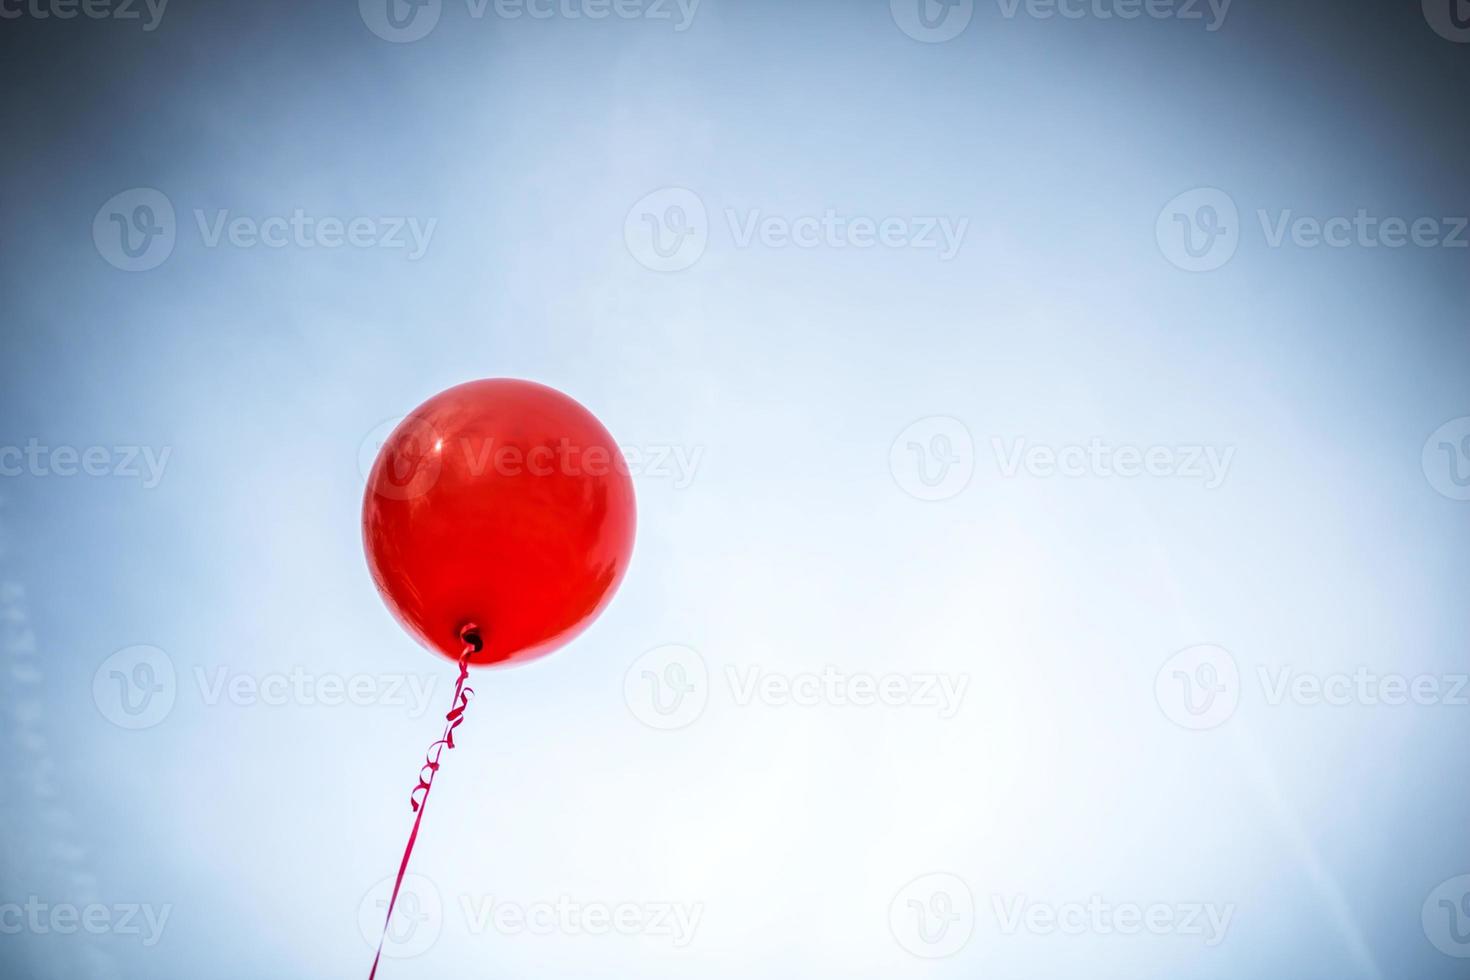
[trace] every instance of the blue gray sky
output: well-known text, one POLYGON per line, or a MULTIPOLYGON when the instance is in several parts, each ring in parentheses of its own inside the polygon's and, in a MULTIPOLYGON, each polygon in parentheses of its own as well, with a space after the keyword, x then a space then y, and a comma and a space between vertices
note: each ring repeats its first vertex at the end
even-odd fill
POLYGON ((453 666, 415 646, 376 597, 357 527, 365 466, 393 422, 438 390, 475 377, 526 377, 563 389, 595 412, 626 450, 639 496, 639 536, 627 580, 601 619, 566 650, 522 669, 475 674, 476 697, 437 786, 381 978, 587 977, 1436 978, 1461 976, 1470 950, 1470 810, 1462 758, 1470 723, 1464 583, 1470 570, 1469 181, 1470 12, 1462 0, 1370 4, 1156 1, 372 0, 326 4, 0 0, 0 175, 0 711, 9 754, 0 851, 0 965, 6 975, 40 978, 364 977, 409 820, 408 790, 452 694, 453 666))

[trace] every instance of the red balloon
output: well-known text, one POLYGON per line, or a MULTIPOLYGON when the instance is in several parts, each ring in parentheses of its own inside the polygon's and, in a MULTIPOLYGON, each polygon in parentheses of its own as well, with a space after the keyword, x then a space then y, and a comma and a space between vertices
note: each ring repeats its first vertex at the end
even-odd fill
POLYGON ((476 626, 484 647, 470 657, 470 663, 506 665, 526 662, 554 651, 580 634, 609 602, 629 565, 636 524, 634 492, 625 461, 606 428, 580 404, 552 388, 524 380, 494 379, 463 383, 431 398, 400 423, 381 448, 368 478, 363 505, 363 537, 369 567, 383 599, 403 626, 424 645, 457 662, 465 645, 462 632, 476 626))

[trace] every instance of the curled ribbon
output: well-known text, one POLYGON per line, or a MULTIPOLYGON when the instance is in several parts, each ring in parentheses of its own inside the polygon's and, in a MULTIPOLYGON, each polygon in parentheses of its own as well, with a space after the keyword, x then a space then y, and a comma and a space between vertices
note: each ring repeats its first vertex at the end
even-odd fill
POLYGON ((410 794, 411 809, 417 814, 403 854, 387 909, 383 930, 368 980, 375 980, 389 926, 419 832, 432 783, 441 766, 442 753, 455 747, 454 730, 462 724, 469 701, 475 691, 467 686, 469 657, 481 649, 483 644, 477 631, 473 626, 467 626, 460 632, 466 643, 458 662, 459 671, 452 708, 445 716, 446 726, 443 735, 429 746, 425 763, 420 769, 418 784, 410 794))
POLYGON ((425 764, 420 770, 418 786, 409 794, 412 811, 418 813, 427 797, 434 777, 440 768, 440 757, 444 751, 455 747, 453 732, 463 723, 465 710, 474 691, 465 685, 468 679, 468 658, 477 648, 468 644, 459 661, 459 674, 456 685, 453 707, 446 715, 446 728, 443 736, 429 747, 425 764), (422 800, 417 796, 421 791, 424 795, 422 800))

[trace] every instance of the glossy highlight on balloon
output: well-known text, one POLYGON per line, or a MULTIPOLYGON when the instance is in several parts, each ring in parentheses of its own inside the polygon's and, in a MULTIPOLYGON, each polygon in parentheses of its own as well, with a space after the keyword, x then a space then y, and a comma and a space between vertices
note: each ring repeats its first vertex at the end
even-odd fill
POLYGON ((362 529, 369 568, 384 601, 403 626, 424 645, 455 662, 461 658, 464 626, 476 624, 484 645, 468 659, 474 665, 513 665, 547 655, 577 637, 607 605, 627 570, 635 537, 636 507, 631 479, 619 448, 602 424, 580 404, 555 389, 525 380, 493 379, 464 383, 432 397, 403 420, 386 440, 369 473, 363 504, 362 529))

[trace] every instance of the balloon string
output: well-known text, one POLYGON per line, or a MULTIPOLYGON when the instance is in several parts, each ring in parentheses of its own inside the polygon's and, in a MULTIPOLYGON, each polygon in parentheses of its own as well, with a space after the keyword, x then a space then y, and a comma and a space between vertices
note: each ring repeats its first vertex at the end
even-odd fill
POLYGON ((420 771, 418 784, 410 794, 411 807, 416 816, 399 867, 387 908, 383 930, 368 980, 375 979, 394 910, 418 836, 434 778, 440 768, 442 752, 455 747, 454 730, 462 724, 469 700, 475 691, 467 686, 469 657, 481 649, 482 644, 478 633, 468 626, 461 634, 465 639, 465 647, 458 662, 459 671, 452 708, 445 716, 446 725, 443 735, 430 745, 425 762, 420 771))

